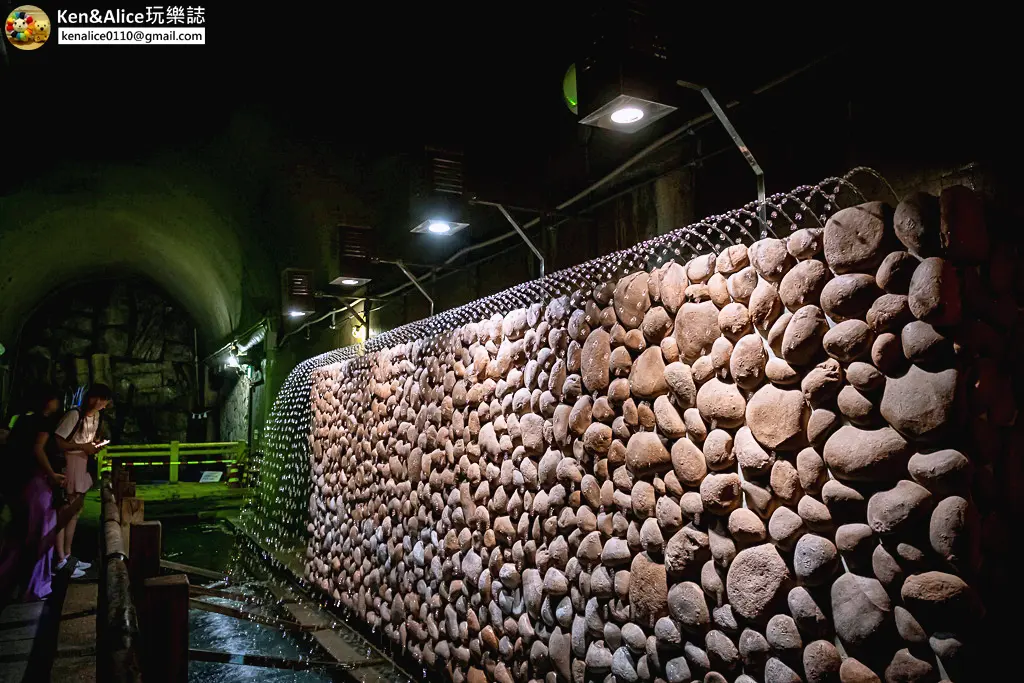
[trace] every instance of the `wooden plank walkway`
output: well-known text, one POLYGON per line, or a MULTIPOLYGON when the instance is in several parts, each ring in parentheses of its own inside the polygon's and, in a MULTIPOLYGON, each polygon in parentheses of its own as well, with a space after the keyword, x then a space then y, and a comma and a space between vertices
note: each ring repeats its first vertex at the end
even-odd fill
MULTIPOLYGON (((63 625, 62 616, 67 605, 73 611, 81 608, 78 600, 66 601, 68 594, 76 595, 82 587, 82 583, 70 581, 71 565, 55 576, 51 583, 52 592, 45 600, 31 603, 10 600, 13 596, 5 595, 0 602, 0 683, 41 683, 51 680, 51 671, 56 663, 71 658, 88 657, 90 648, 94 653, 95 643, 95 617, 90 618, 93 626, 86 629, 91 634, 84 643, 69 643, 63 649, 58 638, 63 625)), ((82 519, 76 539, 75 550, 87 557, 95 556, 95 545, 93 541, 97 526, 96 520, 82 519)), ((43 539, 46 546, 52 545, 56 530, 63 527, 71 515, 82 509, 84 497, 78 496, 58 515, 56 527, 49 537, 43 539)), ((95 584, 95 569, 90 569, 80 582, 87 582, 91 576, 95 584)), ((63 680, 95 680, 95 664, 91 666, 92 678, 72 678, 63 680)), ((95 610, 95 585, 92 589, 91 609, 95 610)), ((4 509, 4 521, 0 523, 0 534, 5 526, 8 511, 4 509)), ((87 596, 84 601, 87 608, 90 604, 87 596)), ((5 586, 4 591, 14 588, 5 586)))
MULTIPOLYGON (((75 581, 70 584, 64 601, 57 643, 57 657, 53 664, 51 680, 59 682, 94 683, 96 679, 96 612, 98 585, 95 581, 85 582, 75 581)), ((91 568, 87 574, 95 573, 91 568)))
MULTIPOLYGON (((96 682, 96 613, 97 599, 96 568, 91 568, 83 580, 55 582, 54 593, 48 601, 28 604, 13 603, 0 610, 0 683, 42 683, 49 681, 96 682)), ((292 619, 274 619, 274 625, 309 632, 334 662, 322 669, 350 682, 389 683, 399 678, 407 680, 408 676, 395 669, 389 658, 338 618, 302 596, 293 587, 274 581, 264 583, 292 619)), ((193 607, 232 612, 231 616, 244 616, 250 619, 248 601, 243 597, 238 608, 211 605, 209 598, 227 598, 225 575, 198 567, 163 561, 163 568, 168 571, 184 571, 212 585, 195 591, 193 607)), ((80 539, 85 542, 80 550, 92 557, 96 554, 95 541, 98 537, 99 515, 83 515, 76 539, 76 550, 80 539)), ((287 553, 271 551, 278 561, 290 564, 293 560, 287 553)), ((288 663, 268 660, 263 666, 284 667, 288 663)), ((207 657, 223 657, 224 653, 211 653, 207 657)))
POLYGON ((44 603, 40 601, 33 603, 19 603, 8 605, 0 614, 0 683, 20 683, 24 678, 35 640, 39 632, 44 603))
POLYGON ((52 593, 46 600, 28 603, 14 602, 7 604, 0 613, 0 683, 41 683, 49 680, 95 682, 95 620, 96 594, 95 571, 90 569, 85 578, 71 583, 67 569, 54 579, 52 593))

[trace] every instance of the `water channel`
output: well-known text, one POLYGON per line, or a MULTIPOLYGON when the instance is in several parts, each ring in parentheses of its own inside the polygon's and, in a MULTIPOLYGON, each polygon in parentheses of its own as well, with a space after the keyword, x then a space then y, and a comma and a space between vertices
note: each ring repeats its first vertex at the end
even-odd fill
MULTIPOLYGON (((327 613, 269 566, 249 538, 224 519, 205 522, 165 523, 163 533, 163 556, 168 560, 225 573, 231 577, 230 585, 222 586, 211 580, 191 579, 196 584, 211 586, 230 593, 239 599, 203 596, 204 601, 250 612, 266 617, 295 620, 282 604, 285 593, 294 596, 299 603, 332 619, 331 649, 345 661, 356 664, 351 670, 343 671, 322 668, 297 671, 230 663, 190 661, 189 681, 193 683, 234 683, 268 681, 274 683, 317 683, 335 681, 366 683, 408 683, 409 677, 389 661, 380 664, 381 653, 353 628, 343 622, 344 617, 327 613)), ((309 633, 289 632, 223 614, 192 608, 189 621, 190 648, 247 655, 260 655, 288 660, 332 662, 336 659, 309 633)))

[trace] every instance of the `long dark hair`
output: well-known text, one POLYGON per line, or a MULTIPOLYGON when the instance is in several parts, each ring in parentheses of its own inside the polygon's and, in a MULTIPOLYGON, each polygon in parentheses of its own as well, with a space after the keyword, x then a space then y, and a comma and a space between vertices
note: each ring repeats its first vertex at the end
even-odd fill
POLYGON ((84 396, 83 403, 92 398, 96 398, 102 400, 113 400, 113 393, 109 386, 101 383, 96 383, 91 386, 84 396))

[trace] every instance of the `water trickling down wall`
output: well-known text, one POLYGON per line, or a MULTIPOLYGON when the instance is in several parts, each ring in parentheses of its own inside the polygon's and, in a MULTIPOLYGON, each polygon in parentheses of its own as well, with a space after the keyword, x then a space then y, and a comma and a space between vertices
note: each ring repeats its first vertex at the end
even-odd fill
MULTIPOLYGON (((648 680, 825 681, 968 679, 997 595, 1005 587, 1002 530, 1020 478, 1018 457, 1011 449, 1016 413, 1012 379, 1022 368, 1006 354, 1019 338, 1016 250, 989 238, 982 202, 965 187, 905 198, 896 208, 866 199, 847 181, 834 179, 769 200, 769 221, 761 226, 751 206, 376 339, 363 356, 350 349, 308 360, 285 385, 275 437, 293 440, 277 450, 311 467, 306 579, 418 659, 457 680, 648 680)), ((309 484, 293 482, 295 499, 309 484)))

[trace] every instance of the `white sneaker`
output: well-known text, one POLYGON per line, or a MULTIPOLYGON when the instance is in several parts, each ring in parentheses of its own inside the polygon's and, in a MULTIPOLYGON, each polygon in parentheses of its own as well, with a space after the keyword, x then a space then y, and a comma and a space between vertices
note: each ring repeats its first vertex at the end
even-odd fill
POLYGON ((69 577, 72 579, 79 579, 85 576, 85 572, 81 569, 76 567, 69 577))
POLYGON ((67 558, 65 558, 59 562, 54 568, 54 572, 57 572, 63 569, 67 564, 67 558))
POLYGON ((82 561, 78 560, 77 564, 77 568, 83 570, 87 570, 92 567, 92 563, 82 561))

